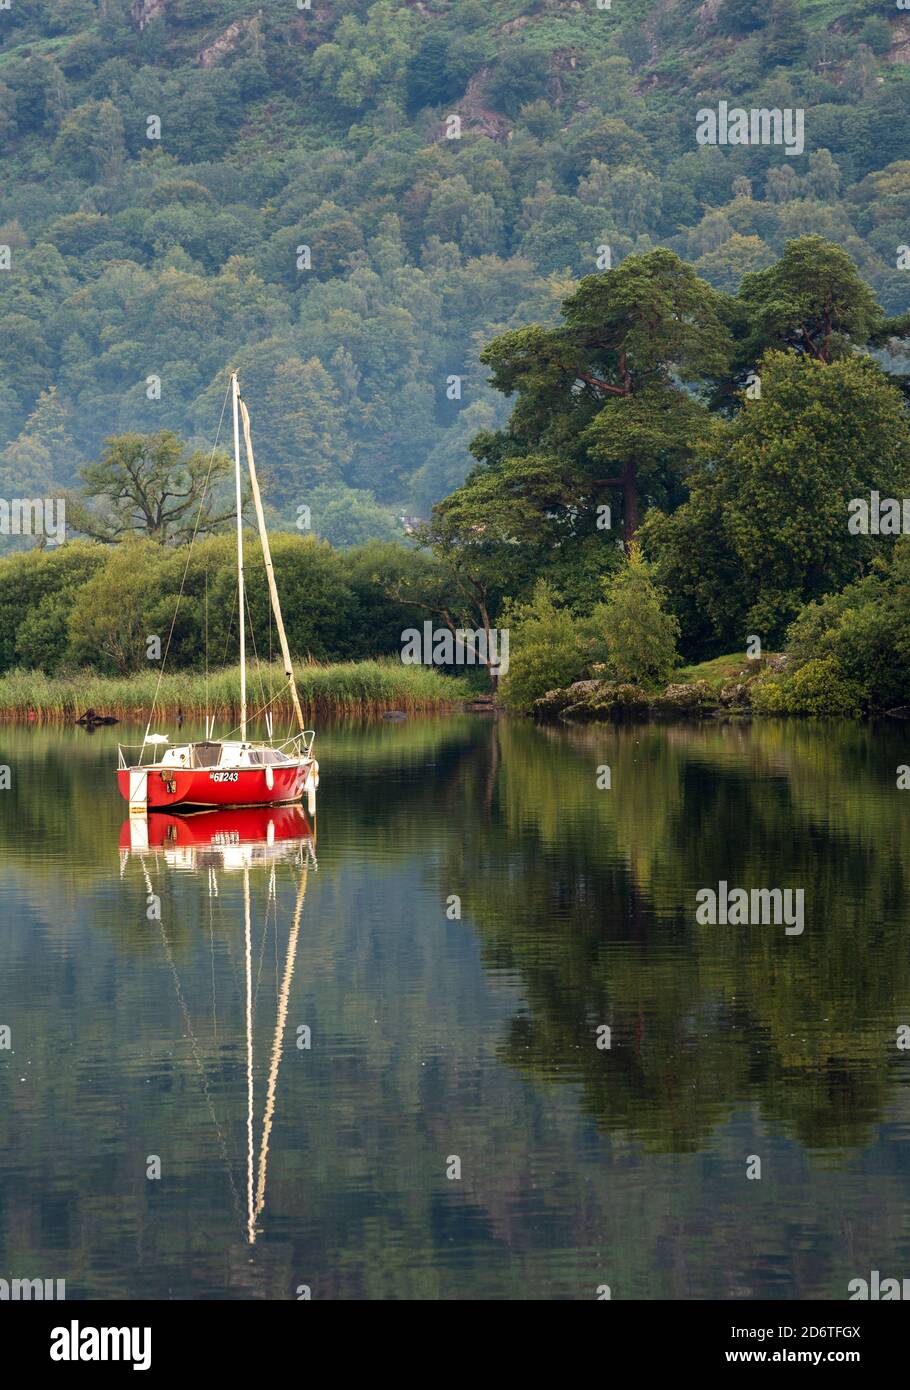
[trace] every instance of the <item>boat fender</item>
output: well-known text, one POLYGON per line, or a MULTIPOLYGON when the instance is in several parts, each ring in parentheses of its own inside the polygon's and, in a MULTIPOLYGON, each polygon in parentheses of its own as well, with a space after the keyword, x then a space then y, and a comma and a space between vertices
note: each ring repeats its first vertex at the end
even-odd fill
POLYGON ((266 764, 265 777, 267 788, 271 791, 274 785, 274 776, 271 764, 266 764))

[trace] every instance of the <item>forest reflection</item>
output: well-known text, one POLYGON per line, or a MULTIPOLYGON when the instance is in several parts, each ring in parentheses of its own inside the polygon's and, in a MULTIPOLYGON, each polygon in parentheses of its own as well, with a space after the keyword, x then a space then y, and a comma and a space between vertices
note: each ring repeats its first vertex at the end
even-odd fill
POLYGON ((518 972, 527 1006, 502 1043, 502 1058, 541 1084, 580 1083, 585 1106, 606 1130, 623 1132, 659 1150, 694 1151, 736 1106, 757 1101, 768 1124, 810 1147, 865 1145, 906 1065, 896 1044, 897 1026, 910 1018, 910 960, 906 951, 908 827, 896 781, 898 736, 859 725, 771 723, 546 731, 504 720, 493 725, 458 767, 464 818, 449 841, 445 883, 463 883, 463 910, 479 934, 488 968, 518 972), (722 880, 747 887, 795 886, 805 889, 807 925, 801 938, 773 926, 696 925, 695 893, 722 880), (596 1029, 606 1023, 612 1032, 609 1052, 596 1047, 596 1029), (597 790, 597 770, 609 766, 611 789, 597 790))
MULTIPOLYGON (((350 861, 417 866, 439 895, 441 913, 450 893, 460 896, 463 921, 477 934, 486 971, 513 977, 523 1002, 500 1040, 500 1059, 538 1085, 579 1085, 583 1106, 602 1128, 664 1151, 697 1151, 735 1107, 756 1102, 769 1125, 811 1147, 851 1147, 867 1143, 905 1069, 895 1031, 910 1019, 910 964, 905 939, 910 830, 895 776, 901 756, 899 731, 850 723, 763 723, 539 729, 520 720, 457 717, 330 727, 321 736, 325 777, 318 817, 331 852, 322 873, 343 878, 350 861), (695 921, 695 894, 721 880, 748 887, 801 887, 805 890, 806 930, 797 938, 774 926, 704 926, 695 921), (597 1048, 597 1028, 611 1029, 610 1050, 597 1048), (610 789, 598 789, 598 768, 610 767, 610 789)), ((87 738, 67 730, 10 730, 4 736, 20 780, 18 796, 0 798, 0 845, 36 879, 62 874, 59 858, 42 856, 42 845, 66 843, 66 876, 77 894, 110 874, 124 808, 115 795, 100 795, 103 761, 116 731, 87 738)), ((141 919, 117 921, 118 949, 149 950, 141 919)), ((197 929, 190 911, 170 916, 175 941, 197 929)))

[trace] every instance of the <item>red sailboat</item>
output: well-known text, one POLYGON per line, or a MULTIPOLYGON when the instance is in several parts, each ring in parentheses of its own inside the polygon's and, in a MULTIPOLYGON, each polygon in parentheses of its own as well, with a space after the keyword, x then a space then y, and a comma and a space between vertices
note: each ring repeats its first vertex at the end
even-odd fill
POLYGON ((280 606, 252 447, 248 412, 240 394, 237 372, 230 374, 233 415, 237 532, 238 603, 241 699, 238 737, 172 744, 166 735, 150 733, 154 704, 137 761, 130 763, 128 747, 119 746, 117 775, 120 792, 129 803, 131 815, 142 815, 151 810, 178 810, 233 806, 267 806, 298 802, 306 792, 310 814, 314 814, 319 768, 313 753, 315 733, 305 727, 280 606), (297 733, 283 741, 249 739, 246 674, 245 601, 240 436, 241 417, 251 486, 269 590, 290 696, 298 727, 297 733))

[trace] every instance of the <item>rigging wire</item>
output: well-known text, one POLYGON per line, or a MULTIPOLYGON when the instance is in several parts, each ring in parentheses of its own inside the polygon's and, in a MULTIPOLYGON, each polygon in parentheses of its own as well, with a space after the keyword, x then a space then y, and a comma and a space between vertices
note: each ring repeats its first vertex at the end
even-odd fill
POLYGON ((218 427, 212 449, 205 480, 198 508, 179 591, 151 707, 142 751, 140 755, 140 763, 149 734, 171 643, 181 602, 184 592, 192 554, 202 515, 227 404, 230 388, 230 384, 225 395, 218 427))
MULTIPOLYGON (((229 1151, 230 1146, 229 1139, 218 1120, 197 1036, 193 1028, 189 1009, 170 944, 167 939, 163 921, 159 918, 158 924, 165 956, 172 975, 177 999, 183 1018, 193 1058, 200 1077, 201 1087, 208 1112, 216 1133, 237 1215, 241 1221, 239 1195, 235 1184, 232 1157, 229 1151)), ((141 864, 149 894, 153 891, 149 874, 143 857, 141 864)))
MULTIPOLYGON (((291 688, 291 681, 289 680, 276 694, 270 703, 277 702, 285 692, 291 688)), ((248 723, 252 722, 256 718, 265 711, 268 706, 263 706, 248 716, 248 723)), ((226 742, 230 740, 234 734, 239 732, 241 726, 237 725, 234 729, 224 736, 222 741, 226 742)))
POLYGON ((221 667, 224 668, 227 662, 227 651, 233 630, 234 619, 237 606, 237 591, 235 586, 232 586, 232 603, 222 656, 221 663, 221 667))
MULTIPOLYGON (((265 702, 265 691, 262 679, 261 664, 258 654, 255 638, 255 634, 252 617, 252 613, 250 608, 248 591, 245 591, 245 603, 248 621, 248 625, 253 651, 256 672, 260 693, 260 698, 265 702)), ((266 702, 263 707, 268 709, 268 703, 266 702)))
POLYGON ((204 613, 204 623, 205 637, 204 641, 205 671, 204 677, 205 689, 205 731, 206 739, 210 738, 209 683, 209 633, 208 610, 208 569, 206 565, 205 576, 204 613))

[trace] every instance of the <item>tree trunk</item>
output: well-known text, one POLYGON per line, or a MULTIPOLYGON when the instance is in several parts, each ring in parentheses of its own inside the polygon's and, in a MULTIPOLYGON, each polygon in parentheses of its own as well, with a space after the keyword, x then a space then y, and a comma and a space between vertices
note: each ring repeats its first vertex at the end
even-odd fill
POLYGON ((640 524, 639 511, 639 497, 637 479, 637 466, 634 458, 625 462, 622 473, 623 509, 623 539, 627 552, 640 524))
POLYGON ((616 477, 594 479, 595 486, 621 489, 623 499, 623 538, 625 549, 629 550, 630 544, 640 524, 639 507, 639 495, 637 479, 637 465, 635 459, 628 459, 623 466, 622 473, 616 477))

